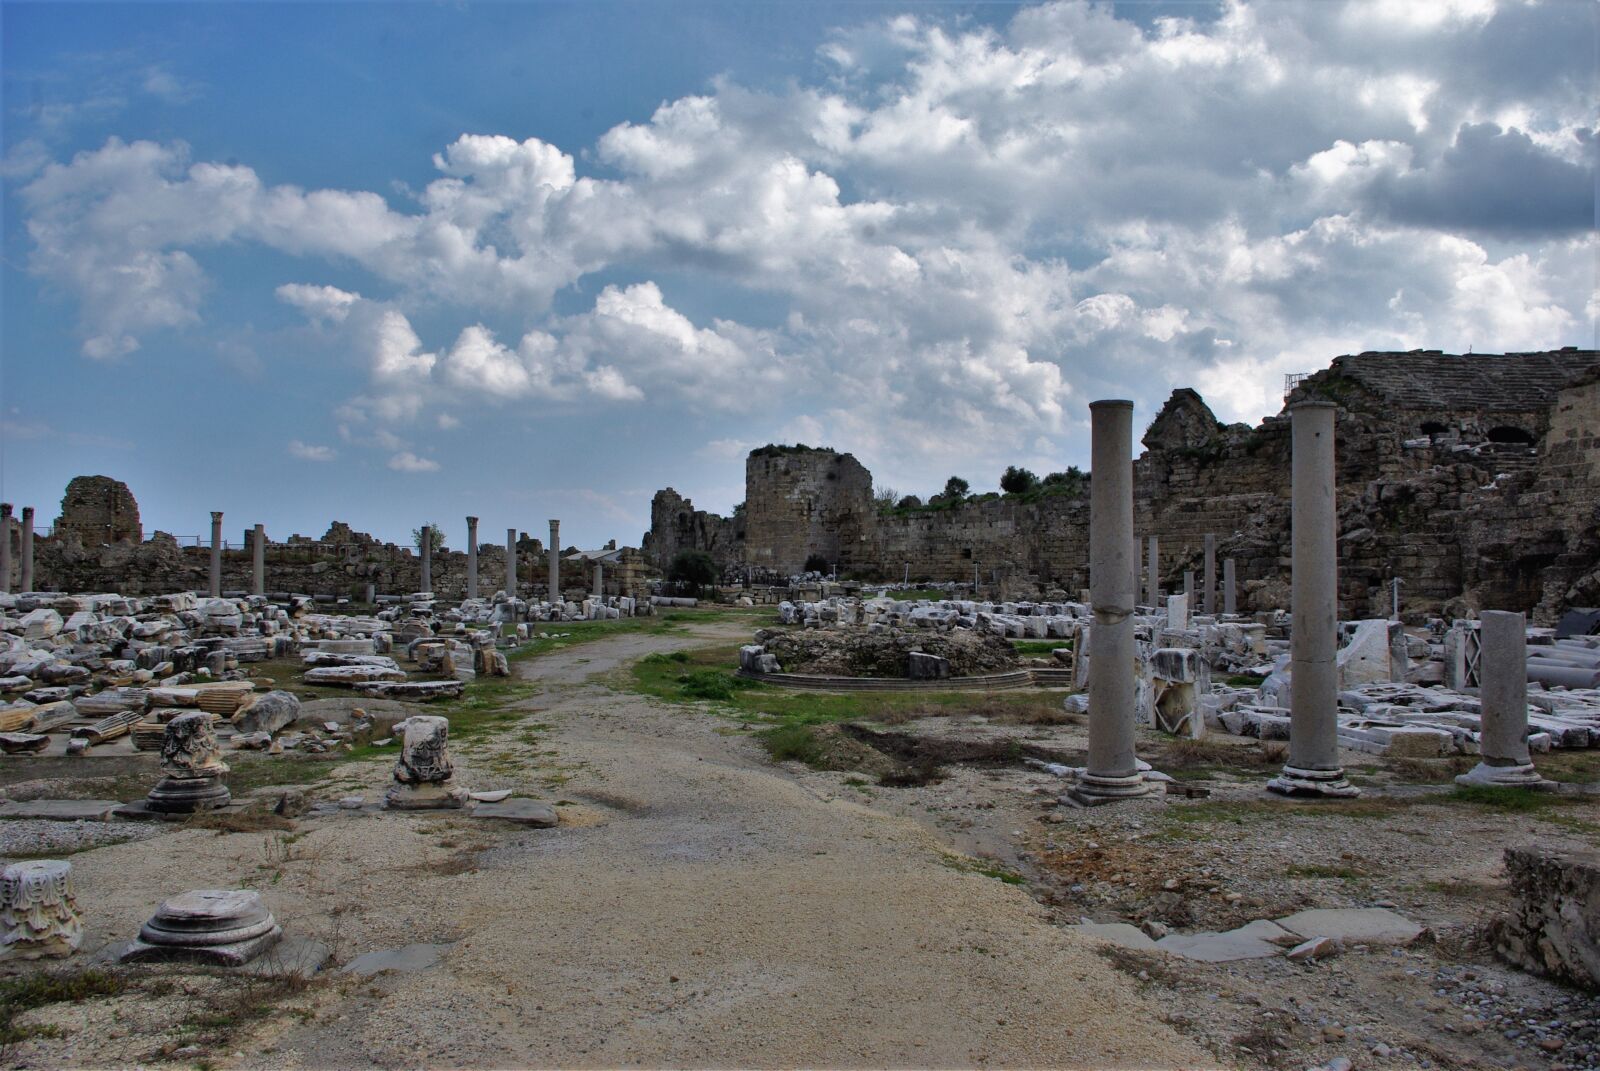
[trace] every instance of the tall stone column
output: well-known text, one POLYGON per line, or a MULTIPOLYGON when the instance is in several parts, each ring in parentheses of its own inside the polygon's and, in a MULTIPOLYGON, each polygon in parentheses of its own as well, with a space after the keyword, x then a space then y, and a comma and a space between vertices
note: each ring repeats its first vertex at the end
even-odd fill
POLYGON ((1207 532, 1204 536, 1204 555, 1202 605, 1203 613, 1209 615, 1215 614, 1216 570, 1215 535, 1207 532))
POLYGON ((21 561, 19 590, 23 592, 33 591, 34 585, 34 507, 26 506, 21 510, 22 523, 21 527, 20 548, 21 561))
POLYGON ((433 535, 431 523, 427 523, 420 529, 420 543, 421 567, 420 590, 432 593, 432 551, 433 535))
POLYGON ((478 599, 478 540, 477 533, 478 517, 468 516, 466 520, 468 528, 467 569, 467 576, 466 599, 478 599))
POLYGON ((559 519, 551 519, 549 523, 548 565, 549 571, 549 600, 553 606, 562 604, 560 582, 560 539, 559 535, 560 523, 559 519))
POLYGON ((13 507, 11 503, 0 503, 0 593, 11 593, 12 547, 12 513, 13 507))
POLYGON ((1159 552, 1158 537, 1153 535, 1148 537, 1147 550, 1147 565, 1145 605, 1158 608, 1160 604, 1159 585, 1159 552))
POLYGON ((517 590, 517 529, 508 527, 506 541, 506 593, 508 597, 515 598, 517 590))
POLYGON ((1346 781, 1338 756, 1337 725, 1337 582, 1334 430, 1337 405, 1329 401, 1309 400, 1291 407, 1292 445, 1291 712, 1291 732, 1288 761, 1279 777, 1269 782, 1268 788, 1279 793, 1324 796, 1356 796, 1360 792, 1346 781))
POLYGON ((1184 575, 1184 593, 1189 609, 1191 613, 1196 612, 1195 587, 1195 575, 1193 570, 1185 570, 1184 575))
POLYGON ((1226 558, 1223 563, 1223 613, 1231 615, 1236 613, 1236 586, 1235 561, 1231 558, 1226 558))
POLYGON ((258 523, 254 527, 252 535, 252 593, 258 596, 265 595, 265 538, 264 524, 258 523))
POLYGON ((593 598, 600 600, 604 600, 603 569, 603 564, 597 561, 595 565, 594 578, 594 585, 593 598))
POLYGON ((1480 763, 1472 770, 1455 778, 1460 784, 1531 787, 1546 784, 1534 768, 1526 738, 1528 729, 1526 627, 1524 614, 1499 611, 1482 611, 1479 615, 1480 658, 1480 763))
POLYGON ((209 593, 213 598, 221 596, 222 557, 222 533, 223 511, 212 511, 210 568, 209 577, 209 593))
POLYGON ((1092 668, 1089 681, 1089 764, 1071 794, 1078 803, 1091 805, 1144 795, 1149 788, 1137 766, 1135 751, 1135 569, 1130 559, 1134 553, 1131 442, 1133 402, 1123 400, 1104 400, 1091 403, 1092 465, 1090 535, 1092 626, 1092 668))

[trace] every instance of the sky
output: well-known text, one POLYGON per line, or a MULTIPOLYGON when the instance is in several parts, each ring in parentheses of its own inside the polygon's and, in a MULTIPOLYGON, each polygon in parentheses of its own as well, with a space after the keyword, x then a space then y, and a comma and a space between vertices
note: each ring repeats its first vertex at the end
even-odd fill
POLYGON ((459 549, 471 513, 490 542, 511 525, 539 537, 558 516, 565 545, 638 544, 655 490, 668 486, 721 513, 743 498, 743 455, 771 441, 852 451, 883 487, 927 496, 954 474, 987 491, 1013 463, 1041 474, 1088 462, 1088 402, 1133 398, 1137 436, 1175 387, 1195 387, 1224 421, 1255 421, 1281 408, 1283 374, 1321 369, 1340 353, 1425 348, 1478 353, 1595 345, 1600 296, 1596 203, 1598 5, 1582 0, 1350 0, 1025 4, 596 2, 578 3, 0 4, 0 214, 0 496, 52 520, 71 476, 105 473, 131 485, 148 532, 200 535, 220 508, 229 539, 259 521, 273 538, 321 534, 332 519, 398 542, 429 520, 459 549))

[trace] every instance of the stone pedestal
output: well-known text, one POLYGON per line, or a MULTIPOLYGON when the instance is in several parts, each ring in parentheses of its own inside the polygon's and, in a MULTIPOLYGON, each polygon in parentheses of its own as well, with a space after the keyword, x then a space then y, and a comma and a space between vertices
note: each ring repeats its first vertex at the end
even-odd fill
POLYGON ((1289 758, 1280 776, 1270 781, 1267 788, 1282 794, 1346 797, 1359 795, 1359 790, 1348 784, 1338 758, 1337 721, 1337 585, 1334 420, 1337 406, 1333 403, 1314 399, 1292 407, 1292 545, 1291 720, 1289 758))
POLYGON ((230 803, 231 795, 222 778, 229 768, 222 760, 212 724, 213 715, 202 710, 176 716, 166 724, 161 751, 161 768, 166 776, 149 792, 146 804, 149 810, 162 813, 190 813, 218 808, 230 803))
POLYGON ((1499 611, 1484 611, 1479 614, 1480 731, 1480 762, 1474 769, 1455 778, 1459 784, 1538 788, 1548 785, 1533 766, 1526 738, 1528 730, 1526 629, 1524 614, 1499 611))
POLYGON ((560 521, 552 518, 549 522, 549 539, 548 550, 549 590, 548 601, 554 606, 559 607, 562 602, 560 582, 560 521))
POLYGON ((1175 632, 1182 632, 1187 630, 1188 624, 1188 597, 1183 595, 1168 596, 1166 601, 1167 613, 1167 630, 1175 632))
POLYGON ((249 890, 194 890, 164 901, 120 958, 124 962, 182 961, 239 967, 278 943, 283 932, 257 892, 249 890))
POLYGON ((21 510, 20 558, 20 577, 19 590, 23 592, 33 591, 34 585, 34 523, 35 511, 33 506, 26 506, 21 510))
POLYGON ((445 717, 420 715, 408 718, 404 723, 403 748, 393 773, 395 782, 386 795, 384 806, 397 809, 439 809, 464 807, 468 798, 467 789, 450 784, 454 768, 448 753, 448 721, 445 717))
POLYGON ((1135 756, 1136 683, 1135 588, 1131 444, 1133 402, 1118 400, 1092 402, 1092 464, 1090 536, 1093 666, 1089 679, 1089 763, 1070 795, 1079 804, 1092 805, 1141 796, 1150 791, 1135 756))
POLYGON ((468 530, 466 599, 475 599, 479 598, 478 587, 478 537, 477 532, 478 518, 469 515, 466 519, 468 530))
POLYGON ((0 959, 61 958, 69 955, 82 944, 83 924, 76 902, 71 866, 68 861, 51 859, 22 862, 9 865, 0 874, 0 922, 5 930, 0 936, 0 959))

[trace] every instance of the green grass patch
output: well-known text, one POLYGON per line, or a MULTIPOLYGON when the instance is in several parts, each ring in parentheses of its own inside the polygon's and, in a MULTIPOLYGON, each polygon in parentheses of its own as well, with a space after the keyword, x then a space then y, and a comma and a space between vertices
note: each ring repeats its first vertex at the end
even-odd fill
POLYGON ((938 601, 946 597, 945 593, 935 589, 927 588, 919 589, 892 590, 887 593, 890 598, 897 601, 917 601, 921 600, 938 601))
POLYGON ((1558 807, 1569 806, 1580 801, 1550 793, 1514 787, 1471 785, 1456 785, 1450 793, 1441 798, 1451 803, 1462 804, 1508 813, 1523 813, 1540 814, 1558 807))
POLYGON ((124 978, 94 968, 60 973, 41 972, 0 980, 0 1047, 8 1048, 22 1041, 41 1036, 57 1036, 57 1031, 50 1027, 18 1025, 16 1018, 27 1011, 58 1003, 78 1003, 88 999, 118 995, 126 989, 124 978))
POLYGON ((823 757, 823 752, 813 733, 813 726, 801 724, 786 724, 766 730, 759 734, 760 740, 774 762, 795 761, 814 766, 819 765, 823 757))
POLYGON ((1367 877, 1364 873, 1352 867, 1308 864, 1291 866, 1285 872, 1288 877, 1323 879, 1333 879, 1352 881, 1367 877))
POLYGON ((989 860, 982 860, 947 852, 942 854, 943 865, 963 873, 973 873, 992 878, 1010 885, 1025 885, 1025 878, 1013 870, 997 862, 989 860))
POLYGON ((1245 674, 1233 674, 1225 677, 1222 682, 1231 687, 1250 688, 1259 687, 1265 678, 1260 676, 1245 674))
POLYGON ((1048 656, 1058 649, 1073 649, 1073 641, 1065 639, 1056 640, 1040 640, 1012 641, 1012 647, 1019 656, 1048 656))

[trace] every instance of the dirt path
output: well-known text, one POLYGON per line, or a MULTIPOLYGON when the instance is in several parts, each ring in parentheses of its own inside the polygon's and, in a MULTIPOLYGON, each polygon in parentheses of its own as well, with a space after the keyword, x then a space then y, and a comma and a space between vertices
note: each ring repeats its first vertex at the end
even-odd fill
MULTIPOLYGON (((954 867, 927 830, 856 804, 820 798, 709 713, 614 693, 592 678, 646 653, 722 637, 701 627, 690 637, 621 636, 561 651, 519 667, 542 691, 530 703, 558 762, 584 764, 560 792, 577 824, 546 831, 468 831, 484 849, 471 873, 441 874, 427 830, 467 823, 400 814, 319 822, 301 856, 315 861, 320 885, 353 902, 340 916, 339 957, 416 942, 450 942, 437 966, 411 974, 392 973, 318 997, 315 1020, 263 1030, 256 1053, 223 1061, 236 1066, 339 1067, 472 1066, 1202 1066, 1215 1061, 1161 1023, 1157 1012, 1099 954, 1048 924, 1041 908, 1021 889, 954 867)), ((266 892, 285 914, 326 908, 291 858, 283 881, 266 892)), ((194 868, 232 870, 221 844, 242 838, 194 835, 194 868)), ((136 858, 115 848, 93 853, 104 880, 136 858)))

